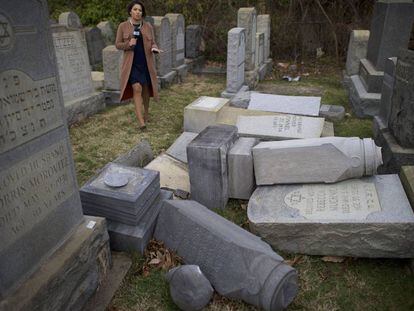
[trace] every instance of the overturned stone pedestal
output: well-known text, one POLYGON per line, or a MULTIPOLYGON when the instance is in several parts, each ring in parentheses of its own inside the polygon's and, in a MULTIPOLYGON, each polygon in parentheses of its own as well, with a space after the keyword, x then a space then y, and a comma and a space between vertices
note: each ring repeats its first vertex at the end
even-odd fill
POLYGON ((316 255, 323 255, 369 257, 412 258, 414 254, 414 214, 400 181, 397 175, 377 175, 372 177, 345 181, 331 185, 317 184, 269 186, 258 187, 253 194, 248 204, 248 215, 251 229, 262 237, 276 249, 288 252, 316 255))
POLYGON ((35 273, 27 280, 23 282, 13 294, 0 301, 0 310, 80 310, 102 281, 111 265, 111 256, 109 248, 109 240, 105 219, 86 216, 84 220, 75 230, 68 240, 55 251, 53 255, 43 262, 35 273))
POLYGON ((108 233, 109 231, 111 249, 118 251, 137 251, 143 254, 148 243, 152 237, 158 215, 164 200, 172 199, 173 195, 171 191, 161 190, 161 193, 149 210, 147 211, 138 225, 129 225, 114 221, 108 220, 108 233))
POLYGON ((225 209, 229 196, 228 187, 227 154, 237 137, 237 128, 229 125, 217 125, 208 127, 199 134, 187 147, 187 154, 192 198, 211 209, 216 208, 225 209))
POLYGON ((159 215, 154 235, 156 239, 164 242, 167 247, 175 251, 183 258, 185 263, 198 265, 218 293, 230 298, 241 299, 260 308, 268 311, 285 309, 292 301, 296 295, 298 288, 296 271, 283 262, 283 258, 277 254, 265 243, 259 238, 194 201, 166 200, 159 215))
POLYGON ((169 148, 166 152, 168 154, 172 157, 184 163, 188 163, 186 150, 187 146, 198 134, 199 133, 187 132, 183 132, 169 148))

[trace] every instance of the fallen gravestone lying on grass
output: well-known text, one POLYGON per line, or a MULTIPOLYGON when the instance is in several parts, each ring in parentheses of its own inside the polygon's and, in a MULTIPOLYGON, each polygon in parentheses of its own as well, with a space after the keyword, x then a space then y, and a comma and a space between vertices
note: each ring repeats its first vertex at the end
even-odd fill
POLYGON ((142 140, 126 153, 120 155, 112 162, 120 164, 127 166, 136 167, 143 167, 153 160, 154 156, 150 145, 147 140, 142 140))
POLYGON ((414 214, 400 181, 397 175, 374 175, 376 176, 348 180, 333 184, 315 184, 293 185, 261 186, 256 189, 251 198, 248 205, 248 217, 252 231, 258 234, 276 249, 292 253, 300 253, 312 255, 319 255, 390 258, 414 258, 414 214))
POLYGON ((375 145, 374 141, 369 138, 361 139, 357 137, 327 137, 319 138, 266 142, 262 142, 253 148, 254 169, 257 185, 285 184, 298 183, 313 183, 318 182, 331 183, 351 178, 358 178, 364 176, 369 176, 376 174, 378 166, 382 164, 381 149, 375 145))
POLYGON ((213 295, 214 291, 208 279, 206 278, 197 265, 181 265, 183 266, 176 267, 172 269, 166 274, 166 278, 170 285, 170 293, 174 302, 181 310, 188 311, 195 311, 202 310, 210 301, 213 295))
POLYGON ((164 242, 167 247, 177 252, 183 259, 185 263, 198 265, 207 278, 218 293, 229 298, 240 299, 268 311, 273 310, 282 310, 290 304, 296 295, 298 290, 296 270, 284 263, 282 258, 271 249, 269 245, 256 236, 227 220, 195 201, 167 200, 163 205, 157 223, 154 235, 156 239, 164 242))

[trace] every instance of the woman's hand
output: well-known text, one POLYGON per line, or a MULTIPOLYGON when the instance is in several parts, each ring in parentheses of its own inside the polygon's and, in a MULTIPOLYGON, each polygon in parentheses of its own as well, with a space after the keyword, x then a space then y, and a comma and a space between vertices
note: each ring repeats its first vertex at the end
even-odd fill
POLYGON ((160 49, 156 48, 152 48, 151 51, 154 53, 158 54, 159 53, 163 53, 164 51, 160 49))
POLYGON ((131 38, 129 42, 129 46, 131 47, 136 45, 137 41, 137 39, 135 38, 131 38))

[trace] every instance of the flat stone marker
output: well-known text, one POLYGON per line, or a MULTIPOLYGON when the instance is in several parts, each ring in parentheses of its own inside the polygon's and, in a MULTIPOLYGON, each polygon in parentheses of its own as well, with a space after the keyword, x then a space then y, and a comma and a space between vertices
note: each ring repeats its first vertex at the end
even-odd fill
POLYGON ((322 131, 324 124, 324 118, 318 118, 308 117, 293 115, 278 115, 274 116, 239 116, 237 123, 238 133, 240 136, 249 137, 256 137, 262 139, 278 140, 308 138, 316 138, 321 136, 322 131))
POLYGON ((313 183, 318 182, 331 183, 351 178, 356 178, 376 174, 378 166, 382 164, 381 148, 377 147, 372 139, 369 138, 361 139, 357 137, 326 137, 318 138, 280 141, 262 142, 253 148, 254 169, 257 185, 285 184, 298 183, 313 183))
POLYGON ((255 188, 255 180, 253 166, 252 148, 258 143, 258 138, 240 137, 235 143, 228 153, 228 171, 229 193, 229 198, 234 198, 248 200, 255 188))
POLYGON ((100 216, 122 223, 136 226, 158 196, 160 186, 159 177, 159 173, 151 170, 125 166, 115 163, 109 163, 96 175, 89 180, 80 190, 83 210, 85 214, 100 216))
POLYGON ((138 225, 133 225, 133 226, 110 220, 108 220, 108 231, 110 238, 111 249, 118 251, 137 251, 143 254, 146 247, 153 234, 157 218, 164 200, 172 199, 173 195, 171 191, 161 190, 161 193, 153 204, 144 215, 142 219, 138 225))
POLYGON ((174 158, 184 163, 188 163, 187 158, 187 154, 186 150, 187 146, 198 134, 199 133, 185 132, 184 131, 170 147, 166 152, 168 154, 174 158))
POLYGON ((258 237, 227 220, 195 201, 166 200, 162 208, 157 223, 154 235, 156 239, 164 242, 167 247, 175 251, 183 258, 185 263, 198 265, 207 278, 218 293, 230 298, 241 299, 248 303, 259 306, 264 310, 281 310, 286 308, 296 295, 297 291, 297 275, 295 270, 283 262, 283 258, 277 254, 264 242, 258 237))
POLYGON ((182 162, 177 160, 166 154, 161 154, 148 164, 145 168, 157 171, 160 173, 160 187, 173 190, 177 189, 187 191, 185 192, 190 192, 190 184, 188 168, 186 164, 182 162))
POLYGON ((320 97, 304 96, 293 96, 277 95, 251 92, 249 105, 247 109, 254 110, 258 110, 282 113, 294 114, 303 115, 314 116, 318 116, 320 107, 321 99, 320 97))
POLYGON ((235 126, 223 125, 217 125, 215 126, 210 126, 203 130, 187 147, 187 153, 191 190, 191 198, 201 203, 209 208, 219 208, 224 209, 227 203, 229 194, 228 189, 227 154, 237 137, 237 129, 235 126))
POLYGON ((205 96, 202 96, 184 108, 184 131, 191 132, 199 133, 208 126, 216 124, 217 117, 219 112, 224 106, 228 105, 229 100, 224 98, 209 97, 205 96))
POLYGON ((370 177, 349 180, 330 185, 322 184, 288 185, 258 187, 253 194, 248 204, 248 216, 252 230, 257 233, 277 249, 291 253, 300 253, 312 255, 326 255, 359 257, 410 258, 414 257, 414 214, 400 181, 397 175, 378 175, 370 177))

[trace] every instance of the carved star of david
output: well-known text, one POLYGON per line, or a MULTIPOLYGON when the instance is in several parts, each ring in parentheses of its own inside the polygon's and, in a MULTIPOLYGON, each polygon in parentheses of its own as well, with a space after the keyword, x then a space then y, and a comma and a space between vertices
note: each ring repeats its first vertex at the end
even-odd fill
POLYGON ((10 38, 10 35, 7 29, 8 25, 8 23, 6 22, 0 22, 0 44, 3 44, 6 39, 10 38))

